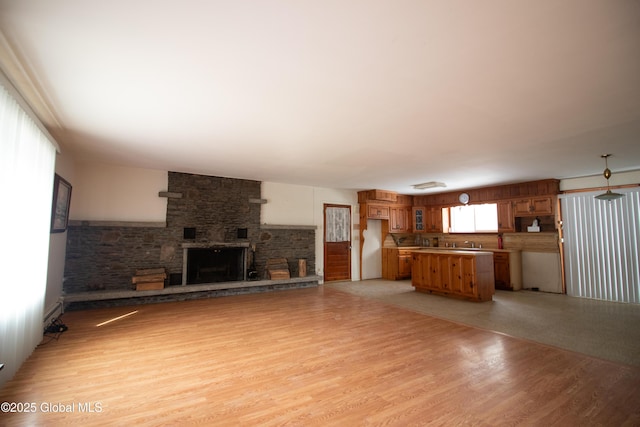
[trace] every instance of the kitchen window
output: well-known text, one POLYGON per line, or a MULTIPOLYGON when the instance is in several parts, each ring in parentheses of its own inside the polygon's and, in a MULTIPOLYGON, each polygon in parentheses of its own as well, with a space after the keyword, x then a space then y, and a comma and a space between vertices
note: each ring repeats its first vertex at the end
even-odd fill
POLYGON ((454 233, 498 232, 497 204, 493 203, 487 204, 479 204, 450 207, 450 223, 449 232, 454 233))

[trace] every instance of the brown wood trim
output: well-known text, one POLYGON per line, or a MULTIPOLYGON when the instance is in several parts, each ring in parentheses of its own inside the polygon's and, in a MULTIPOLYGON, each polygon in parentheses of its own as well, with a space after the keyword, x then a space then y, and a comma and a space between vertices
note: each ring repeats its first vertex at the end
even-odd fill
POLYGON ((359 279, 362 280, 362 276, 363 266, 362 267, 363 259, 363 250, 365 238, 364 233, 367 229, 368 224, 367 223, 366 203, 360 203, 359 206, 359 219, 360 223, 359 224, 359 279))
POLYGON ((611 186, 594 187, 581 189, 565 190, 559 194, 567 194, 580 193, 598 191, 605 191, 608 189, 618 189, 631 188, 640 187, 640 183, 636 184, 630 184, 611 186))
POLYGON ((558 247, 560 255, 561 280, 562 292, 564 294, 566 294, 566 289, 565 266, 565 258, 563 240, 562 215, 561 207, 561 203, 560 199, 557 199, 556 213, 556 217, 558 234, 558 247))

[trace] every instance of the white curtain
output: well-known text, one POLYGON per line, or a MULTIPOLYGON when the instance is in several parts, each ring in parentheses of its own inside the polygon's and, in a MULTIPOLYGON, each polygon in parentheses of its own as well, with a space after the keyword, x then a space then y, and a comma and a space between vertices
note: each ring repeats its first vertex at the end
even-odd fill
POLYGON ((350 209, 341 207, 326 207, 326 229, 325 242, 346 242, 350 240, 350 209))
POLYGON ((0 372, 0 386, 9 380, 41 341, 43 334, 43 308, 46 286, 55 157, 55 147, 10 93, 0 79, 0 232, 2 243, 0 247, 0 363, 6 365, 0 372))
POLYGON ((600 201, 593 197, 603 192, 573 193, 560 196, 562 211, 565 258, 565 275, 568 295, 589 298, 621 302, 640 303, 640 190, 636 188, 616 189, 615 192, 625 194, 623 198, 612 201, 600 201))

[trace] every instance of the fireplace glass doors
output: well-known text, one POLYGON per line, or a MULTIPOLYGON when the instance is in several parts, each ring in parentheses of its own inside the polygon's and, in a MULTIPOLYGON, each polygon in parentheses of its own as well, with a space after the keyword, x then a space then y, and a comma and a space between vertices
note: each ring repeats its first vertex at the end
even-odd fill
POLYGON ((241 247, 214 247, 212 248, 189 248, 187 255, 186 278, 186 284, 197 284, 236 281, 240 281, 245 280, 245 248, 241 247))

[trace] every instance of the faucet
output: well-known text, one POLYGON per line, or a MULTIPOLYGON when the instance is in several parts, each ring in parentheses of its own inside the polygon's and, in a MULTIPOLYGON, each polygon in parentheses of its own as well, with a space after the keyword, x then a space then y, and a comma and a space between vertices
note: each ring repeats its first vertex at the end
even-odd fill
POLYGON ((463 243, 468 244, 469 244, 470 249, 471 248, 475 248, 475 244, 474 242, 466 241, 463 243))

